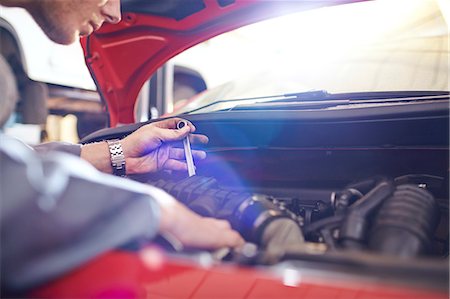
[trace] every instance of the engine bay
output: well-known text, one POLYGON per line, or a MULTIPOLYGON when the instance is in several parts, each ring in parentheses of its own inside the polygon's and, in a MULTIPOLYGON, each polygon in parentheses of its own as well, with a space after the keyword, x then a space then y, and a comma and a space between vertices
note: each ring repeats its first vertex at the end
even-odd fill
MULTIPOLYGON (((134 176, 132 179, 161 188, 201 215, 228 220, 248 243, 241 251, 231 251, 220 257, 221 261, 250 265, 277 265, 288 262, 290 266, 299 267, 304 263, 315 262, 327 268, 343 266, 364 274, 369 272, 393 278, 406 277, 407 281, 421 282, 444 289, 448 287, 449 221, 449 191, 448 110, 441 113, 429 112, 392 118, 375 117, 347 119, 319 120, 308 121, 288 118, 284 112, 278 120, 276 113, 271 114, 272 119, 253 117, 249 111, 237 118, 233 113, 204 117, 198 114, 188 118, 198 127, 196 132, 207 135, 211 142, 204 148, 208 158, 197 163, 197 175, 189 177, 187 173, 172 172, 134 176)), ((125 136, 144 124, 139 124, 91 136, 89 142, 125 136)))
POLYGON ((276 266, 282 264, 295 269, 304 267, 304 263, 313 263, 314 269, 320 265, 328 270, 342 267, 353 275, 361 271, 361 278, 369 274, 400 281, 435 288, 446 288, 448 284, 449 221, 448 216, 448 180, 434 175, 413 174, 396 177, 378 176, 352 182, 338 189, 334 186, 289 188, 267 185, 229 185, 229 181, 222 182, 211 176, 197 176, 188 177, 184 174, 168 174, 140 181, 165 190, 201 216, 227 219, 248 243, 242 249, 230 251, 220 256, 220 261, 255 266, 276 266))
MULTIPOLYGON (((194 211, 203 216, 229 220, 234 229, 240 232, 246 241, 256 244, 260 249, 275 248, 278 254, 294 249, 302 251, 305 244, 314 244, 317 251, 359 251, 403 258, 425 257, 448 258, 448 201, 445 197, 445 182, 443 178, 429 175, 405 175, 392 180, 384 177, 370 178, 350 184, 341 189, 336 190, 293 188, 287 189, 253 188, 246 189, 221 186, 215 178, 198 176, 175 180, 170 178, 145 181, 147 183, 165 190, 194 211)), ((283 260, 281 255, 278 261, 283 260)))

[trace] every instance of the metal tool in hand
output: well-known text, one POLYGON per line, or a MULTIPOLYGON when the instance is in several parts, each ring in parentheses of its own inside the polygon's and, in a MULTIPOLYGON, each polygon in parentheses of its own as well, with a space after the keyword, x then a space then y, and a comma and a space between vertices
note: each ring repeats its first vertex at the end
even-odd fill
MULTIPOLYGON (((189 176, 193 176, 196 174, 195 171, 195 166, 193 160, 192 152, 189 139, 189 135, 185 137, 187 138, 183 139, 183 144, 186 162, 187 163, 188 171, 189 176)), ((179 121, 177 125, 177 129, 180 129, 187 125, 187 121, 179 121)))

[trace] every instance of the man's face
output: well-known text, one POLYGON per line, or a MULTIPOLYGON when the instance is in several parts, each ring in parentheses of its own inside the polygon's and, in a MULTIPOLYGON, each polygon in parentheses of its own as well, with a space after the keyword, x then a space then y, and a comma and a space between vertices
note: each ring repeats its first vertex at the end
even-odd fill
POLYGON ((120 0, 41 0, 33 2, 34 4, 29 10, 33 17, 50 39, 57 43, 64 44, 69 44, 75 42, 79 37, 88 35, 99 28, 104 22, 113 23, 117 23, 121 20, 120 7, 120 0))

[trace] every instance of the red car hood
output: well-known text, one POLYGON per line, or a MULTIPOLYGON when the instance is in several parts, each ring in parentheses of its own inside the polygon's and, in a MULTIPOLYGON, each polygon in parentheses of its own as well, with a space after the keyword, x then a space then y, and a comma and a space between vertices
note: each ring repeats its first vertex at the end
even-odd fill
POLYGON ((272 0, 175 0, 171 1, 163 0, 152 1, 146 0, 122 0, 122 21, 115 25, 105 24, 100 30, 88 37, 81 40, 85 55, 87 65, 96 83, 100 95, 107 105, 110 116, 110 125, 134 123, 134 106, 141 87, 152 74, 167 61, 179 53, 201 42, 220 34, 258 21, 293 12, 327 6, 362 1, 360 0, 292 0, 288 1, 272 0))

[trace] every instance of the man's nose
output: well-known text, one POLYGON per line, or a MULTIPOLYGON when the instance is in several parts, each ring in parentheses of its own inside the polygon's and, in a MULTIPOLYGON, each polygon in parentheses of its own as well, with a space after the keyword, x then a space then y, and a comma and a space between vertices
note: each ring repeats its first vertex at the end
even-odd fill
POLYGON ((105 22, 115 24, 119 22, 120 22, 121 18, 120 4, 120 0, 110 0, 102 7, 101 11, 102 13, 105 17, 105 22))

